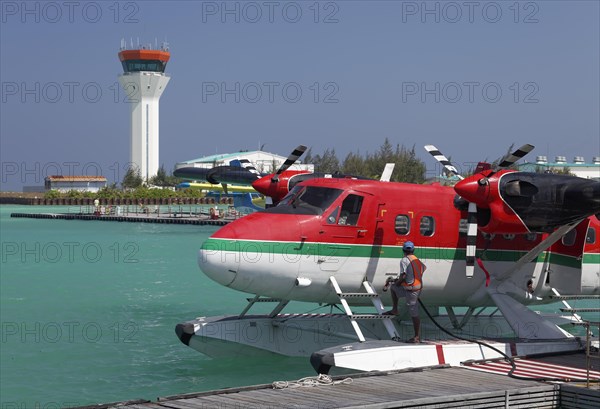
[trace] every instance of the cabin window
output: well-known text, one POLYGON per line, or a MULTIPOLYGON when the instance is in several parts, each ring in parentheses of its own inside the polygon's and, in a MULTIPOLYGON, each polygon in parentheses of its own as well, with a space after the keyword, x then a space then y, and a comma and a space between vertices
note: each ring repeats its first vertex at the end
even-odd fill
POLYGON ((362 206, 363 198, 364 197, 352 194, 349 194, 344 200, 342 204, 340 215, 338 220, 338 224, 343 225, 349 225, 353 226, 357 225, 360 213, 362 206))
POLYGON ((515 234, 503 234, 503 238, 506 240, 513 240, 515 238, 515 234))
POLYGON ((395 230, 397 234, 402 235, 406 235, 409 233, 410 229, 410 220, 408 215, 397 215, 395 221, 395 230))
POLYGON ((592 227, 589 227, 587 232, 586 239, 586 243, 589 244, 595 244, 596 240, 596 229, 592 227))
POLYGON ((562 237, 562 244, 566 246, 571 246, 575 244, 575 242, 577 234, 576 230, 572 230, 570 231, 562 237))
POLYGON ((459 234, 464 235, 466 235, 468 232, 468 223, 467 219, 460 219, 459 224, 458 231, 459 229, 459 234))
POLYGON ((524 236, 527 241, 535 241, 537 238, 537 234, 535 233, 528 233, 524 235, 524 236))
POLYGON ((435 221, 433 217, 431 216, 423 216, 420 221, 420 232, 422 236, 431 236, 434 234, 435 228, 435 221))

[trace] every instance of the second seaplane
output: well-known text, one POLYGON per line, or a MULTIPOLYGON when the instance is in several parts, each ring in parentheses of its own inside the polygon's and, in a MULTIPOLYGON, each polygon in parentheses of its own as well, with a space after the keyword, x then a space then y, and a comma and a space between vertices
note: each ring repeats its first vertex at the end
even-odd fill
POLYGON ((253 295, 244 311, 234 316, 202 317, 176 325, 176 333, 183 343, 211 357, 245 352, 247 348, 292 356, 310 356, 315 370, 326 373, 331 366, 362 370, 387 370, 496 357, 500 354, 525 355, 581 349, 581 341, 561 327, 582 319, 571 307, 571 316, 538 314, 527 306, 575 298, 598 299, 600 292, 600 244, 595 235, 600 227, 600 182, 570 176, 516 171, 508 168, 534 148, 528 144, 509 154, 495 167, 481 162, 473 176, 462 177, 454 166, 433 145, 425 147, 450 173, 461 179, 454 187, 435 184, 421 185, 389 181, 390 167, 380 181, 345 177, 308 177, 291 187, 284 171, 258 178, 253 184, 258 191, 276 199, 276 205, 225 225, 202 244, 197 260, 203 273, 225 287, 253 295), (379 293, 388 277, 397 275, 404 241, 416 243, 416 254, 427 266, 421 295, 422 311, 430 316, 423 320, 423 344, 404 344, 412 328, 406 311, 395 317, 383 314, 390 301, 390 293, 379 293), (324 313, 282 313, 290 301, 314 302, 331 310, 324 313), (486 339, 496 347, 489 349, 467 342, 446 343, 448 328, 472 340, 486 339), (275 302, 275 306, 269 314, 251 315, 248 310, 259 302, 275 302), (344 308, 338 314, 333 310, 338 304, 344 308), (487 313, 490 306, 501 314, 487 313), (364 313, 364 306, 370 306, 372 313, 364 313))

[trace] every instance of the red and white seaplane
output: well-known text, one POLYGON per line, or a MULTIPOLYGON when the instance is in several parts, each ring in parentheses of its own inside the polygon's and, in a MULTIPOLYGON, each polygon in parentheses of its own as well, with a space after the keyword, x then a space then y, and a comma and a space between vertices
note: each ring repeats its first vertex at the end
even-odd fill
MULTIPOLYGON (((600 182, 571 176, 520 172, 507 168, 534 148, 526 144, 493 168, 483 163, 472 176, 463 179, 452 164, 433 146, 425 147, 447 170, 462 179, 454 187, 388 182, 392 170, 387 167, 381 180, 367 180, 348 177, 314 176, 287 171, 288 162, 277 173, 258 178, 253 184, 257 190, 273 198, 276 205, 223 226, 202 244, 197 260, 203 273, 223 286, 253 295, 244 311, 234 316, 202 317, 176 325, 176 333, 183 343, 211 357, 247 352, 247 348, 293 356, 311 356, 311 363, 322 374, 332 366, 360 370, 387 370, 498 357, 503 353, 512 356, 578 350, 582 348, 581 340, 561 327, 582 321, 577 312, 568 306, 564 310, 571 315, 540 314, 527 307, 576 298, 600 299, 600 243, 596 235, 600 227, 600 182), (389 275, 396 275, 404 241, 416 243, 416 255, 427 265, 421 296, 423 317, 422 344, 402 343, 412 334, 412 324, 407 313, 394 317, 384 314, 384 304, 391 304, 389 292, 379 293, 389 275), (289 301, 316 303, 331 310, 325 313, 282 313, 289 301), (251 315, 248 310, 258 302, 277 302, 270 314, 251 315), (465 340, 486 340, 495 350, 465 340), (450 343, 447 329, 463 338, 450 343), (303 180, 291 187, 290 182, 301 176, 303 180), (332 310, 341 303, 341 314, 332 310), (365 305, 374 311, 365 314, 365 305)), ((291 163, 306 149, 301 146, 288 158, 291 163)))

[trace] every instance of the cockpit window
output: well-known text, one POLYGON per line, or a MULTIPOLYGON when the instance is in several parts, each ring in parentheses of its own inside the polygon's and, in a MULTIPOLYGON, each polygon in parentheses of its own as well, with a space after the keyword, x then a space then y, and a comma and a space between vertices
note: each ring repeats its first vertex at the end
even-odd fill
POLYGON ((289 204, 294 197, 297 196, 300 191, 303 190, 303 186, 296 186, 290 190, 287 194, 277 205, 277 206, 281 206, 289 204))
POLYGON ((340 196, 343 191, 340 189, 312 186, 295 186, 275 207, 265 210, 272 213, 315 214, 313 215, 320 215, 334 202, 336 198, 340 196))

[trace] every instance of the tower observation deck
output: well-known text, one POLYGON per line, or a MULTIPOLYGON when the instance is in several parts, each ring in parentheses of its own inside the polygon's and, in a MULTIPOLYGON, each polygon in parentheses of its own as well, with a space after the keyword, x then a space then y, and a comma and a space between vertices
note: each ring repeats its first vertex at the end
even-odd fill
POLYGON ((154 49, 150 46, 145 46, 134 49, 126 49, 125 42, 122 40, 119 56, 124 72, 119 77, 119 81, 125 92, 131 106, 130 151, 130 166, 139 171, 144 181, 156 175, 159 168, 159 100, 170 79, 164 72, 170 57, 167 45, 163 43, 160 49, 154 49))

